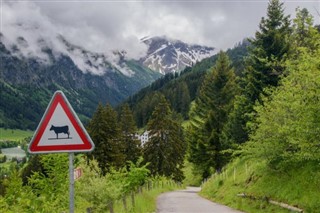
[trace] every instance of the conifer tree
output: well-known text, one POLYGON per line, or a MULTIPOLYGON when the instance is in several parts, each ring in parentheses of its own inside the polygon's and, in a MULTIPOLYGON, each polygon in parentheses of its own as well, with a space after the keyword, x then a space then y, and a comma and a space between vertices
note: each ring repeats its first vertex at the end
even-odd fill
POLYGON ((135 135, 137 131, 137 128, 135 122, 133 118, 132 112, 130 109, 128 104, 124 104, 121 109, 120 116, 120 123, 122 138, 123 136, 122 141, 124 144, 124 153, 126 157, 125 161, 131 161, 135 164, 141 154, 141 145, 139 140, 135 138, 135 135))
POLYGON ((188 87, 186 83, 186 82, 183 81, 177 85, 177 90, 175 94, 176 96, 175 100, 176 106, 175 108, 177 112, 181 113, 183 115, 187 115, 187 114, 189 110, 190 96, 188 87))
POLYGON ((225 156, 221 153, 226 147, 221 138, 222 129, 227 119, 228 112, 229 112, 232 105, 232 101, 235 95, 237 88, 235 81, 235 76, 233 68, 232 68, 228 57, 225 52, 220 52, 215 66, 212 71, 207 74, 203 83, 201 86, 200 93, 190 114, 191 116, 191 126, 189 130, 189 160, 196 165, 203 171, 203 177, 205 178, 210 175, 210 169, 220 170, 226 161, 225 156))
POLYGON ((252 101, 259 100, 260 94, 265 87, 270 86, 277 86, 280 78, 285 68, 282 62, 285 60, 290 48, 290 42, 289 37, 291 32, 289 16, 285 16, 284 13, 283 3, 280 3, 279 0, 270 0, 267 11, 267 18, 262 18, 259 26, 260 30, 256 32, 255 38, 251 40, 252 47, 247 63, 247 70, 245 82, 246 86, 245 90, 249 90, 245 93, 252 101))
POLYGON ((95 146, 94 152, 88 153, 88 157, 92 159, 94 157, 96 158, 99 163, 99 165, 102 169, 104 164, 102 158, 98 157, 102 155, 103 151, 101 148, 106 142, 107 135, 105 130, 107 125, 105 120, 106 114, 105 110, 102 104, 100 102, 92 118, 88 124, 87 127, 88 134, 89 134, 95 146))
POLYGON ((246 70, 244 74, 244 77, 241 82, 242 94, 236 97, 234 107, 229 117, 229 120, 224 129, 224 136, 229 142, 238 144, 243 143, 248 140, 249 129, 247 127, 247 122, 253 119, 253 107, 256 101, 261 102, 261 95, 267 95, 263 93, 264 89, 268 87, 277 86, 279 81, 283 74, 285 68, 284 61, 286 59, 290 49, 290 42, 289 37, 291 32, 289 16, 284 15, 283 3, 278 0, 270 0, 267 11, 267 18, 262 17, 259 27, 259 31, 256 32, 255 38, 250 40, 251 44, 249 51, 249 55, 246 62, 246 70))
POLYGON ((301 47, 302 48, 306 48, 308 52, 309 51, 310 51, 314 52, 318 47, 318 43, 317 42, 319 38, 320 31, 318 31, 316 27, 314 25, 314 19, 313 17, 306 8, 300 9, 299 6, 296 10, 296 17, 293 21, 293 32, 291 38, 291 42, 293 45, 293 52, 294 56, 292 57, 299 57, 301 47))
POLYGON ((183 137, 182 128, 179 122, 172 119, 172 113, 170 107, 168 103, 163 95, 161 95, 159 101, 158 105, 156 106, 148 123, 147 130, 148 128, 150 140, 145 144, 143 151, 145 162, 150 162, 149 167, 152 175, 162 175, 173 178, 181 181, 183 178, 183 174, 181 170, 183 165, 184 158, 186 147, 183 137))
POLYGON ((125 156, 123 155, 124 149, 123 144, 121 141, 121 136, 120 129, 117 122, 117 114, 108 103, 105 108, 100 104, 99 104, 95 113, 94 114, 92 119, 89 123, 87 128, 90 136, 95 144, 95 150, 87 156, 94 158, 98 161, 99 166, 104 174, 108 171, 110 167, 114 167, 119 168, 124 165, 125 156))

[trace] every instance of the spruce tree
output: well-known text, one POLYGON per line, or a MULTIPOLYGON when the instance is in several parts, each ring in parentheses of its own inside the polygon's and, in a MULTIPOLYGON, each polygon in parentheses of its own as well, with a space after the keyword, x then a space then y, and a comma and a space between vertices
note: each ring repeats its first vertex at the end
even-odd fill
POLYGON ((253 107, 256 101, 262 103, 261 95, 268 95, 264 93, 264 88, 277 86, 280 79, 283 76, 285 68, 284 61, 289 53, 290 49, 290 42, 289 37, 291 32, 289 16, 284 15, 283 3, 278 0, 270 0, 267 11, 267 18, 262 17, 259 27, 259 31, 256 32, 255 38, 250 40, 251 44, 249 50, 249 55, 246 61, 246 68, 243 79, 241 80, 242 94, 236 97, 234 107, 229 117, 229 119, 224 129, 224 137, 230 143, 241 144, 248 140, 249 129, 247 126, 248 121, 254 120, 253 107))
POLYGON ((122 137, 122 141, 124 144, 124 151, 125 157, 126 155, 125 161, 131 161, 135 164, 141 154, 141 147, 140 140, 136 139, 135 136, 137 129, 135 122, 133 118, 132 112, 130 109, 128 104, 124 104, 121 108, 120 115, 120 124, 122 137))
POLYGON ((92 159, 93 157, 96 158, 99 163, 99 165, 101 169, 105 169, 106 165, 103 160, 103 154, 104 150, 102 148, 107 141, 106 142, 107 134, 105 130, 107 125, 105 120, 106 114, 105 110, 102 104, 100 102, 92 118, 88 124, 87 127, 87 131, 95 145, 95 148, 93 152, 89 153, 88 152, 88 157, 92 159))
POLYGON ((298 58, 301 52, 301 48, 305 48, 308 52, 309 51, 313 52, 317 50, 318 46, 317 40, 319 39, 319 33, 320 33, 314 25, 314 19, 313 17, 306 8, 300 9, 299 6, 296 10, 296 17, 293 21, 293 32, 291 38, 291 42, 293 45, 293 52, 294 56, 292 56, 298 58))
POLYGON ((207 74, 203 83, 201 86, 199 95, 196 100, 190 114, 191 118, 191 126, 189 130, 189 160, 196 165, 202 170, 204 178, 209 177, 211 168, 212 169, 220 170, 225 163, 227 159, 222 153, 226 146, 221 139, 221 135, 223 127, 227 119, 228 113, 232 104, 237 88, 235 81, 235 74, 228 57, 225 52, 220 52, 217 62, 212 71, 207 74))
POLYGON ((105 108, 100 104, 99 104, 95 113, 94 114, 92 119, 89 123, 87 129, 90 136, 95 144, 95 148, 93 152, 87 155, 91 158, 95 158, 98 162, 99 166, 104 174, 109 171, 110 167, 121 168, 124 164, 125 157, 123 153, 124 149, 122 141, 120 129, 117 122, 117 114, 108 103, 105 108))
POLYGON ((280 3, 279 0, 270 0, 267 11, 267 18, 262 18, 259 26, 260 30, 256 32, 255 38, 251 40, 252 50, 251 48, 247 64, 247 71, 246 75, 247 79, 245 79, 246 89, 249 90, 246 94, 252 101, 259 100, 260 94, 265 87, 270 86, 277 86, 280 78, 285 68, 282 62, 285 60, 290 48, 290 42, 289 37, 291 32, 289 16, 285 16, 284 13, 283 3, 280 3), (251 83, 256 89, 252 89, 251 83))
POLYGON ((163 95, 161 95, 158 104, 155 108, 149 121, 147 127, 149 134, 150 139, 145 145, 143 150, 144 158, 146 162, 150 162, 149 167, 152 175, 161 175, 173 178, 180 181, 183 179, 183 174, 181 170, 183 166, 183 164, 186 147, 185 143, 183 139, 183 132, 180 123, 172 119, 172 113, 170 107, 168 103, 163 95))

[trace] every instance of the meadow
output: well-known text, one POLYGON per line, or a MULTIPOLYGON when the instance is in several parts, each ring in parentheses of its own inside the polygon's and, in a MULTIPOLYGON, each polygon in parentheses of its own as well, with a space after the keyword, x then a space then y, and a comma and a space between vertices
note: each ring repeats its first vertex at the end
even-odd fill
POLYGON ((12 129, 8 129, 0 128, 0 142, 3 141, 18 141, 23 139, 27 137, 31 137, 33 135, 33 131, 27 130, 12 129))

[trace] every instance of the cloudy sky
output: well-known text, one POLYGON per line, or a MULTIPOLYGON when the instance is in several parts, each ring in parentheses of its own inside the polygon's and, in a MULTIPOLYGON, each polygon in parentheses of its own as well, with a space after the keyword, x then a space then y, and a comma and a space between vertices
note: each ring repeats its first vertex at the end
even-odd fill
MULTIPOLYGON (((1 0, 1 31, 6 39, 7 44, 14 43, 18 36, 24 37, 29 43, 29 48, 33 48, 35 54, 40 51, 35 45, 38 38, 42 38, 59 52, 61 47, 55 41, 58 34, 62 35, 71 42, 92 51, 99 52, 106 52, 116 49, 127 49, 129 57, 137 58, 145 53, 146 47, 138 40, 145 36, 158 36, 165 35, 170 38, 181 40, 188 43, 205 45, 222 49, 232 47, 245 37, 253 36, 258 27, 261 17, 266 15, 268 0, 262 0, 182 0, 134 1, 96 0, 56 0, 16 1, 1 0)), ((285 12, 293 17, 296 6, 305 7, 315 16, 315 23, 320 24, 320 0, 284 0, 285 12)))

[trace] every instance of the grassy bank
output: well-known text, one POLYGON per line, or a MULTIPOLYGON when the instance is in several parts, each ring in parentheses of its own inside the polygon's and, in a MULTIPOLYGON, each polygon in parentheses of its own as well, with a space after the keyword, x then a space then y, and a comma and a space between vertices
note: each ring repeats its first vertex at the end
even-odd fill
POLYGON ((118 200, 115 204, 114 212, 120 212, 141 213, 147 213, 156 212, 156 200, 158 196, 162 193, 182 188, 173 182, 166 182, 166 183, 155 186, 152 189, 148 190, 145 186, 141 193, 139 193, 135 194, 135 206, 132 205, 132 201, 131 196, 127 196, 126 199, 127 207, 128 211, 125 210, 122 200, 118 200))
POLYGON ((33 132, 32 131, 28 131, 15 129, 8 129, 0 128, 0 141, 18 141, 23 139, 27 137, 31 137, 33 134, 33 132))
POLYGON ((320 192, 320 163, 310 162, 299 165, 291 166, 284 170, 280 171, 273 170, 266 166, 266 162, 255 160, 242 159, 238 158, 226 167, 221 174, 215 175, 204 184, 201 195, 207 198, 247 212, 257 213, 262 212, 290 212, 290 211, 268 203, 266 200, 270 199, 288 204, 302 209, 306 212, 318 212, 320 208, 319 196, 320 192), (242 198, 236 195, 243 193, 257 199, 242 198))

